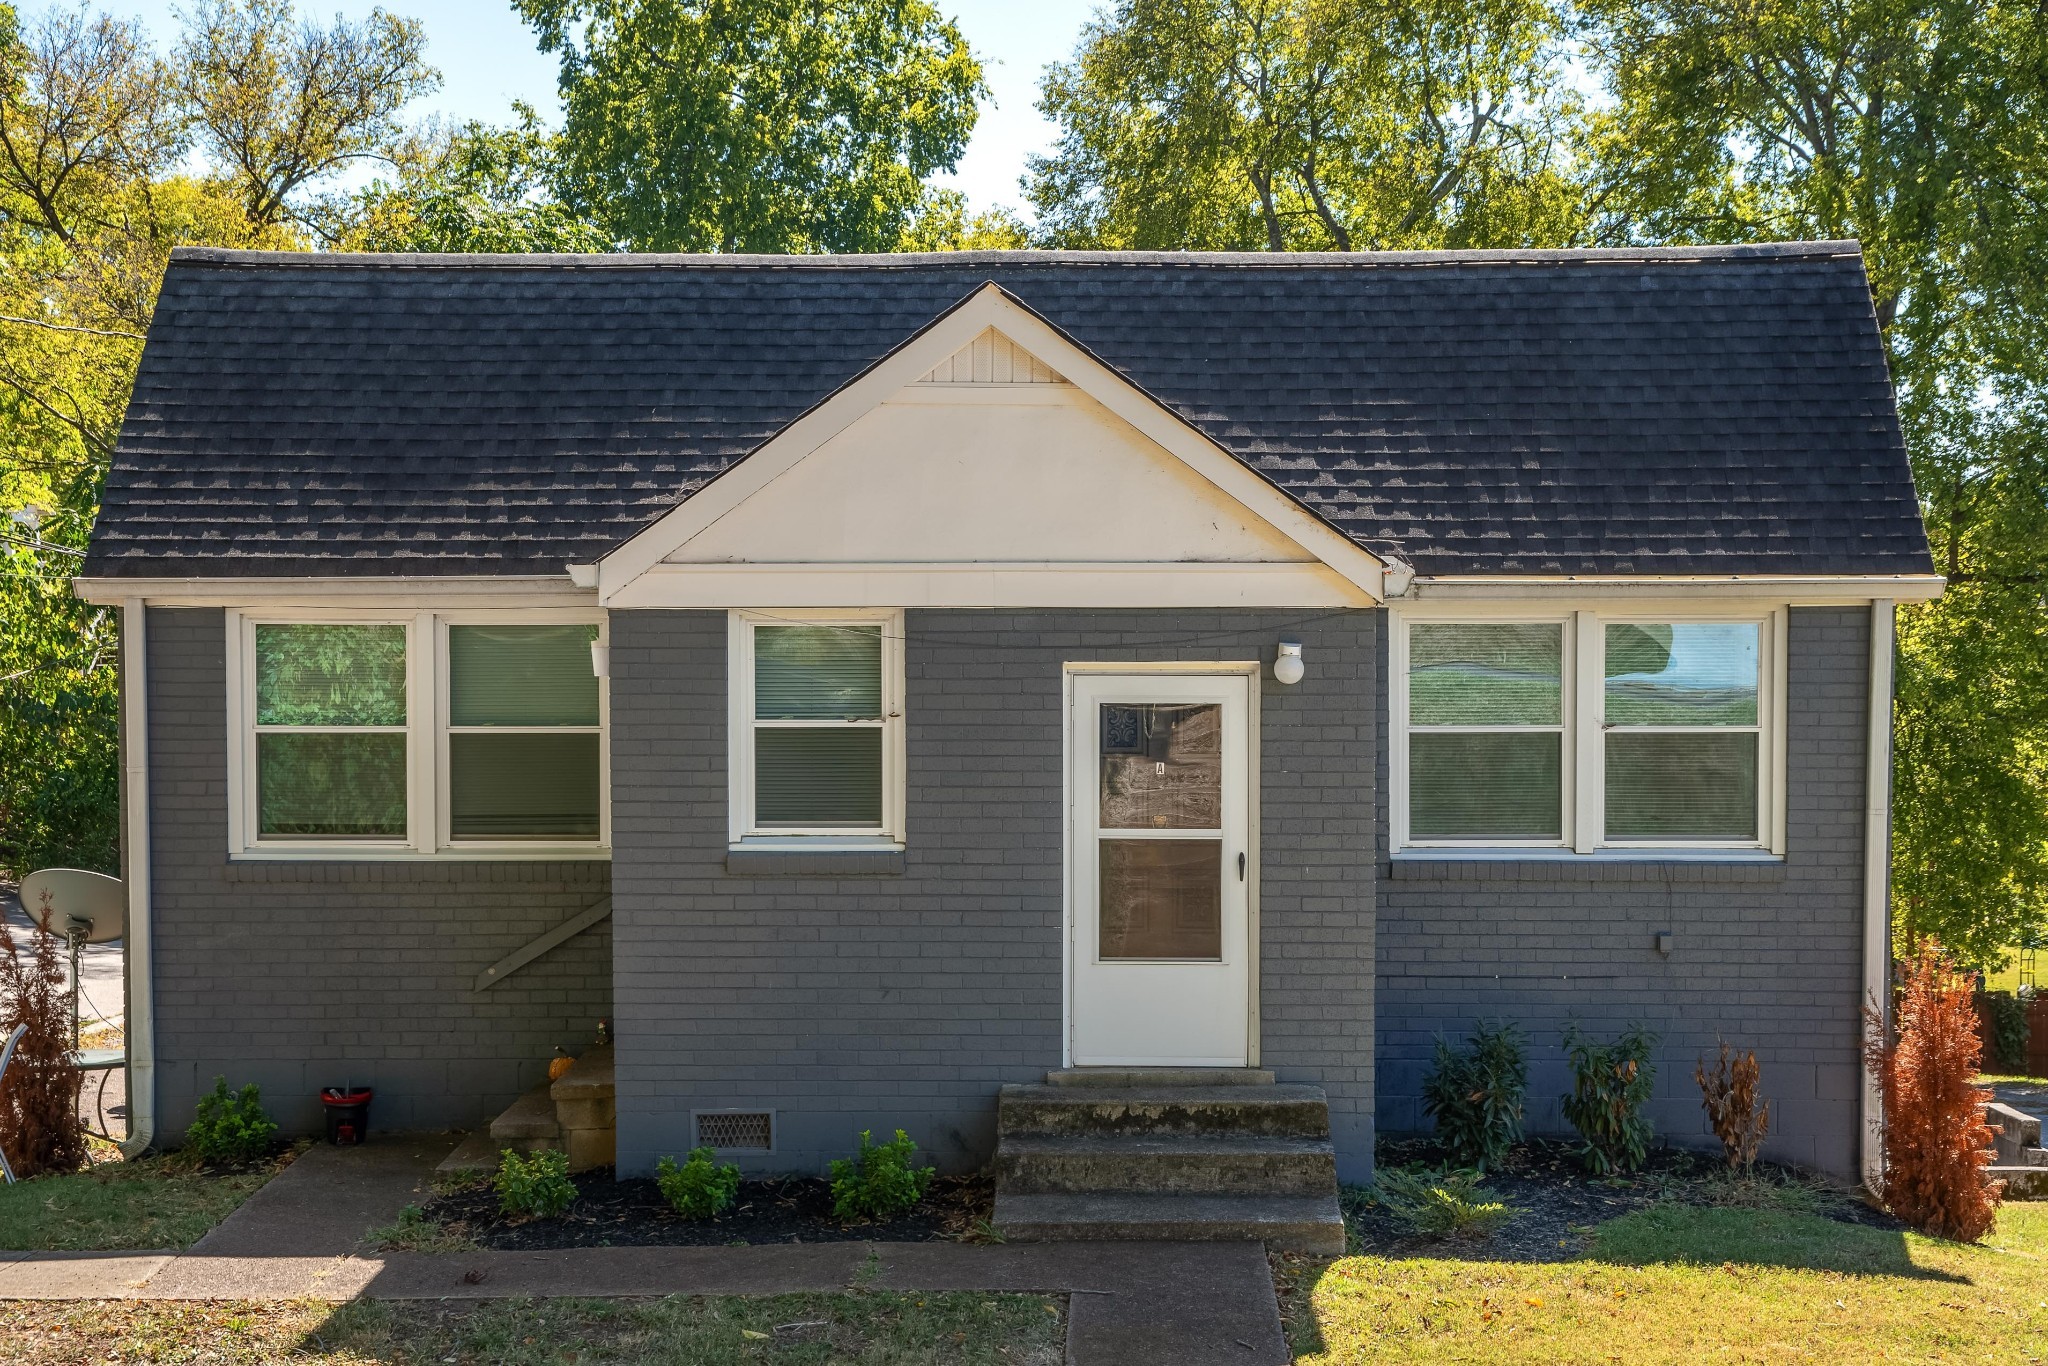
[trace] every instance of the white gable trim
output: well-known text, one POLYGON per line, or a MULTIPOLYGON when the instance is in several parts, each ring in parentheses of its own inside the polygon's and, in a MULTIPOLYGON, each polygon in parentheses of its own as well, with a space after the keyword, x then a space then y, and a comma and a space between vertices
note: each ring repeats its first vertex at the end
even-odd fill
MULTIPOLYGON (((1329 571, 1320 599, 1331 594, 1330 580, 1347 605, 1368 605, 1382 600, 1385 564, 1250 470, 1236 458, 1108 368, 990 283, 731 467, 668 514, 604 556, 596 566, 600 601, 609 606, 676 604, 677 577, 708 572, 693 566, 666 565, 653 581, 641 584, 663 561, 858 420, 912 387, 992 327, 1228 496, 1291 539, 1329 571)), ((1003 565, 974 566, 979 575, 1003 575, 1003 565)), ((720 566, 728 581, 744 572, 735 566, 720 566)), ((1062 574, 1087 573, 1089 566, 1065 566, 1062 574)), ((753 605, 728 596, 723 605, 753 605)), ((860 605, 841 596, 838 605, 860 605)))

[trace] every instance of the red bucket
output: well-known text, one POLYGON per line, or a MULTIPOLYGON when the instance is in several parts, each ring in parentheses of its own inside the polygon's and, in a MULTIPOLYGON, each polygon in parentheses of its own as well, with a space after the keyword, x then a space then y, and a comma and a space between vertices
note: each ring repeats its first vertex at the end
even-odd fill
POLYGON ((321 1091, 320 1096, 326 1115, 326 1132, 328 1143, 340 1146, 353 1146, 366 1141, 368 1112, 373 1093, 369 1088, 354 1090, 346 1088, 328 1087, 321 1091))

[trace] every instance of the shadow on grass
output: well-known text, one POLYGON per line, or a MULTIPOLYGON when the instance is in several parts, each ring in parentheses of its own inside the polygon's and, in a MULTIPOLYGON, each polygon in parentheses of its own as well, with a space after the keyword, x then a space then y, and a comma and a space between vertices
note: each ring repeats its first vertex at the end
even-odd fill
POLYGON ((1914 1263, 1905 1233, 1842 1222, 1811 1214, 1769 1209, 1705 1208, 1663 1203, 1604 1224, 1594 1233, 1585 1260, 1628 1266, 1673 1265, 1718 1267, 1724 1264, 1968 1284, 1967 1278, 1914 1263))

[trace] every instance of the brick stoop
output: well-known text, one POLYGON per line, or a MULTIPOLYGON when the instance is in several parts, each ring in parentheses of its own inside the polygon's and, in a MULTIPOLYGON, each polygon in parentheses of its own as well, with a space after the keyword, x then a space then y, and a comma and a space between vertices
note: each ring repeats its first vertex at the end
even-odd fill
POLYGON ((1012 1241, 1261 1241, 1278 1250, 1338 1254, 1345 1246, 1325 1093, 1319 1087, 1275 1084, 1271 1073, 1250 1069, 1072 1069, 1050 1074, 1046 1085, 1005 1085, 999 1095, 995 1226, 1012 1241))
POLYGON ((2048 1148, 2042 1147, 2042 1119, 1995 1102, 1986 1107, 1986 1122, 1998 1129, 1995 1145, 1996 1158, 1987 1175, 2007 1181, 2006 1198, 2020 1200, 2048 1200, 2048 1148))

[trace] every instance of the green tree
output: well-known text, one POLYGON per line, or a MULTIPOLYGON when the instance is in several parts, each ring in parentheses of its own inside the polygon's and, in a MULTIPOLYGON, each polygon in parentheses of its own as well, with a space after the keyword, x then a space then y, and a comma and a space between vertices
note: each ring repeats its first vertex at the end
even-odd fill
POLYGON ((513 128, 493 128, 473 120, 452 131, 430 130, 415 150, 398 159, 393 177, 377 180, 338 205, 322 232, 343 250, 409 252, 606 252, 616 246, 602 231, 561 204, 551 193, 556 157, 556 138, 540 129, 532 109, 516 107, 522 122, 513 128))
POLYGON ((414 98, 438 88, 440 76, 424 62, 424 31, 418 22, 375 9, 359 24, 336 18, 331 28, 298 21, 289 0, 202 0, 189 16, 187 30, 170 63, 171 82, 203 150, 235 185, 247 221, 258 230, 285 222, 294 215, 293 196, 304 187, 362 158, 386 157, 404 135, 398 112, 414 98))
POLYGON ((1031 228, 1013 211, 1003 207, 974 211, 962 193, 950 189, 929 189, 915 216, 905 227, 894 249, 906 252, 1019 250, 1031 247, 1031 228))
POLYGON ((1937 564, 1953 584, 1941 602, 1902 613, 1893 879, 1895 922, 1904 940, 1934 934, 1973 963, 1995 966, 2048 908, 2048 685, 2041 593, 2048 582, 2048 497, 2041 417, 2048 412, 2048 214, 2048 17, 2040 7, 1947 0, 1739 0, 1596 0, 1588 9, 1591 54, 1612 99, 1587 132, 1600 237, 1617 242, 1855 237, 1863 242, 1937 564))
POLYGON ((649 250, 786 251, 872 251, 892 249, 925 200, 924 179, 954 166, 970 135, 984 86, 981 67, 957 28, 924 0, 561 0, 514 0, 546 51, 560 54, 564 110, 561 191, 611 238, 649 250))
POLYGON ((1348 249, 1551 244, 1570 240, 1578 230, 1580 197, 1571 179, 1570 134, 1576 104, 1565 76, 1564 14, 1554 0, 1401 0, 1385 8, 1330 0, 1122 0, 1086 28, 1074 59, 1047 71, 1039 107, 1062 128, 1054 154, 1032 160, 1028 188, 1046 240, 1060 246, 1168 249, 1348 249))

